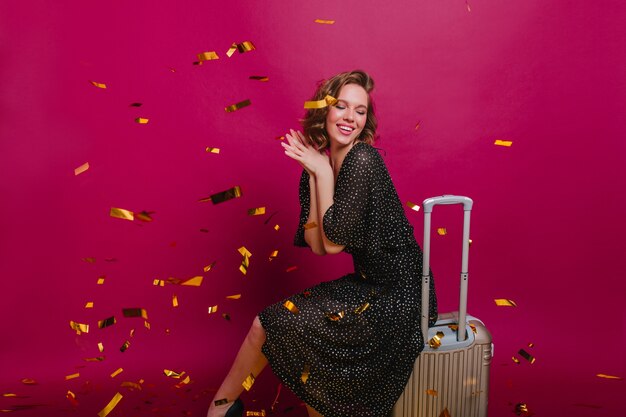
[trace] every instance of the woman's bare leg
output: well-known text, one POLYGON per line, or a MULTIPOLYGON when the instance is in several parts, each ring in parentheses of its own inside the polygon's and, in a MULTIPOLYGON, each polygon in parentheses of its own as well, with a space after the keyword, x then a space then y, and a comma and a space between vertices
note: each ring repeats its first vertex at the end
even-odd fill
POLYGON ((310 417, 323 417, 322 415, 307 404, 305 404, 307 409, 308 415, 310 417))
POLYGON ((243 381, 251 374, 256 378, 267 364, 267 359, 261 351, 261 347, 265 341, 266 335, 257 315, 254 320, 252 325, 246 337, 243 342, 232 366, 210 405, 208 413, 208 417, 222 417, 226 412, 231 404, 223 406, 215 406, 214 402, 221 399, 227 399, 229 403, 236 400, 240 395, 244 389, 242 385, 243 381))

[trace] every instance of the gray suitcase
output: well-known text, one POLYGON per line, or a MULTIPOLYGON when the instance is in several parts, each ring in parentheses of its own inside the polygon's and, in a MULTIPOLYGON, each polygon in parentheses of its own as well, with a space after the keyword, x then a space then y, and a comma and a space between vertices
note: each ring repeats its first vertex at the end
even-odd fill
POLYGON ((491 334, 480 320, 467 314, 468 263, 470 214, 474 202, 468 197, 447 195, 427 199, 423 202, 424 220, 423 262, 422 281, 422 312, 421 323, 426 346, 415 362, 414 369, 405 389, 393 409, 391 417, 442 417, 447 415, 454 417, 486 417, 489 388, 489 372, 493 349, 491 334), (458 312, 440 314, 434 327, 428 328, 428 317, 431 215, 434 206, 440 204, 463 204, 464 217, 460 299, 458 312))

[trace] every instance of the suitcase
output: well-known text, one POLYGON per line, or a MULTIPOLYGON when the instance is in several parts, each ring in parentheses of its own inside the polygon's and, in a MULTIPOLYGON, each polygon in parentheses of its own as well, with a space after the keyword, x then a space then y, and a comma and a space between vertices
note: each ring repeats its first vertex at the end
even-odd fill
POLYGON ((445 195, 427 199, 423 202, 424 220, 423 266, 422 277, 422 307, 421 324, 425 342, 425 347, 415 362, 412 374, 403 393, 392 410, 392 417, 483 417, 487 415, 487 409, 489 386, 489 372, 493 349, 491 335, 480 320, 467 314, 468 263, 470 215, 473 203, 469 197, 445 195), (434 206, 441 204, 463 204, 464 216, 460 298, 459 312, 440 314, 434 327, 428 328, 428 317, 431 215, 434 206))

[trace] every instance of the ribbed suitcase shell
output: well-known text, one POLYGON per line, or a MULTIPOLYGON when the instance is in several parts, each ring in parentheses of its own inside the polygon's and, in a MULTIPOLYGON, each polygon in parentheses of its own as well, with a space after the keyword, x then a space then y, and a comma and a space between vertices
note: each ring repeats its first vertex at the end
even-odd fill
MULTIPOLYGON (((439 417, 446 407, 452 417, 487 417, 487 411, 489 384, 489 369, 493 351, 491 335, 481 321, 479 321, 468 315, 469 322, 475 326, 474 340, 469 346, 450 350, 445 350, 446 337, 455 337, 448 334, 442 340, 442 346, 436 351, 427 346, 417 359, 414 366, 413 373, 405 389, 393 409, 391 417, 439 417)), ((445 328, 449 329, 448 324, 456 323, 456 320, 440 320, 429 331, 429 335, 433 335, 445 328)))
POLYGON ((447 195, 427 199, 423 202, 424 220, 423 262, 422 281, 422 308, 421 323, 427 345, 415 362, 412 375, 403 393, 392 410, 392 417, 442 417, 446 408, 452 417, 486 417, 489 387, 489 372, 493 351, 492 336, 481 321, 467 314, 468 265, 470 217, 473 201, 468 197, 447 195), (434 327, 428 328, 428 303, 429 299, 431 214, 435 205, 462 204, 464 212, 463 245, 461 272, 461 286, 458 313, 440 314, 434 327), (441 345, 435 349, 429 346, 428 342, 439 332, 445 333, 440 340, 441 345), (449 325, 462 324, 455 332, 449 325))

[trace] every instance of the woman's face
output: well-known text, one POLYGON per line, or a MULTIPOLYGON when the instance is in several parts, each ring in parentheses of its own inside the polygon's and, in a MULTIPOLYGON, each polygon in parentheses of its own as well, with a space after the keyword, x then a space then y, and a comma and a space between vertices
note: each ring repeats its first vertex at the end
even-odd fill
POLYGON ((327 115, 325 128, 329 138, 331 146, 343 146, 352 144, 360 135, 365 125, 367 118, 368 95, 364 88, 356 84, 347 84, 341 88, 337 97, 338 101, 335 105, 330 107, 327 115))

